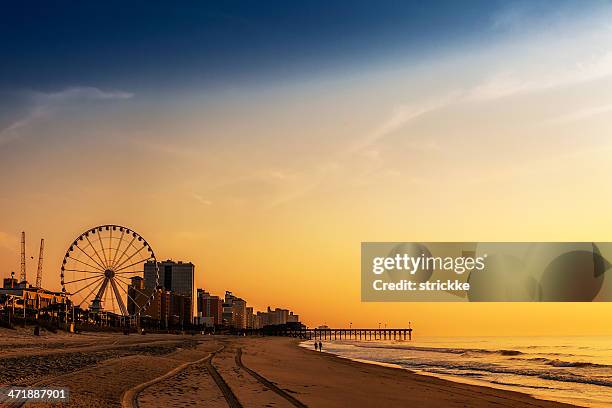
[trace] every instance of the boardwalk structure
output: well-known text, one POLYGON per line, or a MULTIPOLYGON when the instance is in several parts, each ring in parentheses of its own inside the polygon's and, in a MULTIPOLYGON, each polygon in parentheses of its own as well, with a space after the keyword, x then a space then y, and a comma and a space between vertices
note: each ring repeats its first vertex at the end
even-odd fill
POLYGON ((341 340, 345 339, 364 340, 412 340, 412 328, 401 328, 379 329, 329 329, 313 329, 311 338, 326 340, 341 340))
POLYGON ((271 326, 263 329, 243 329, 240 334, 247 335, 266 335, 292 337, 305 339, 326 340, 401 340, 412 340, 412 328, 386 328, 382 329, 356 328, 313 328, 315 329, 305 328, 300 329, 294 328, 283 328, 275 329, 271 326))

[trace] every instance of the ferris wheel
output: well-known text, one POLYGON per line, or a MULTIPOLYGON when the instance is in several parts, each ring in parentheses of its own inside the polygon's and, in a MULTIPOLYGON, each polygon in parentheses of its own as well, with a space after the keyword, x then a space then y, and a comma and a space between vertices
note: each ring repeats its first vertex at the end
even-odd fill
POLYGON ((85 231, 72 242, 66 252, 61 267, 61 278, 62 290, 70 296, 73 304, 94 312, 109 312, 124 316, 138 316, 149 306, 159 282, 159 270, 153 250, 146 240, 135 231, 119 225, 101 225, 85 231), (145 265, 147 265, 147 273, 145 278, 145 265))

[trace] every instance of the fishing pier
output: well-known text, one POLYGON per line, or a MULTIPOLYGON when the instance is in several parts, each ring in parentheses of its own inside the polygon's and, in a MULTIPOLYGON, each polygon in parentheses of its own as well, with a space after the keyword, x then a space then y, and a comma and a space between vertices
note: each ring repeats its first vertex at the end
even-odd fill
POLYGON ((247 329, 241 330, 240 334, 247 335, 262 335, 292 337, 313 340, 379 340, 412 340, 412 328, 380 328, 378 329, 364 328, 277 328, 270 327, 262 329, 247 329))

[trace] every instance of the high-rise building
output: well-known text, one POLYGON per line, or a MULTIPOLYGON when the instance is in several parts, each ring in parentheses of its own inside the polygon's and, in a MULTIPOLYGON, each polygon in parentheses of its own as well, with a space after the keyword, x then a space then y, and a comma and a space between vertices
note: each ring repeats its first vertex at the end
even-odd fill
POLYGON ((232 326, 233 316, 232 304, 234 297, 232 293, 228 291, 226 291, 224 300, 222 306, 222 324, 226 326, 232 326))
POLYGON ((287 318, 289 314, 289 310, 285 309, 275 308, 277 309, 273 310, 269 307, 268 306, 267 312, 269 316, 269 324, 272 325, 277 325, 286 324, 287 322, 287 318))
POLYGON ((197 316, 203 318, 203 321, 209 322, 214 326, 222 324, 223 302, 218 296, 214 296, 202 289, 197 289, 197 316))
POLYGON ((232 305, 233 319, 232 326, 239 329, 243 329, 247 328, 247 318, 246 305, 246 301, 240 298, 235 298, 232 305))
POLYGON ((184 325, 192 322, 193 316, 192 299, 188 296, 177 294, 171 291, 160 289, 153 290, 146 288, 138 288, 139 281, 134 282, 128 286, 128 292, 130 295, 127 306, 129 313, 134 313, 136 306, 141 307, 150 300, 149 305, 142 311, 142 316, 147 316, 160 322, 161 327, 166 328, 173 326, 184 325), (146 294, 152 291, 154 296, 150 297, 146 294))
MULTIPOLYGON (((158 287, 166 291, 170 291, 174 294, 188 297, 190 305, 192 309, 189 315, 193 316, 193 310, 195 294, 195 267, 193 263, 189 262, 167 260, 158 263, 159 273, 158 287)), ((147 289, 155 289, 156 273, 154 262, 146 262, 144 266, 144 287, 147 289)))
POLYGON ((255 318, 254 311, 253 307, 247 307, 246 310, 246 314, 247 328, 251 329, 255 328, 255 318))
POLYGON ((262 328, 266 326, 280 325, 289 324, 287 323, 295 324, 299 324, 299 315, 295 314, 286 309, 276 308, 272 311, 271 307, 268 307, 266 312, 258 312, 253 318, 253 328, 262 328))
POLYGON ((232 327, 242 329, 246 328, 247 326, 246 301, 232 294, 232 292, 226 291, 222 314, 223 324, 232 327))
MULTIPOLYGON (((195 266, 190 262, 166 260, 162 262, 158 262, 159 272, 159 279, 158 286, 178 294, 193 297, 194 293, 194 284, 195 266)), ((146 262, 144 268, 145 288, 153 288, 155 285, 155 266, 153 262, 146 262)))
POLYGON ((258 311, 254 318, 254 328, 259 329, 264 327, 270 325, 269 320, 269 316, 267 312, 264 312, 258 311))
POLYGON ((143 278, 137 276, 131 278, 131 282, 127 290, 128 294, 127 301, 127 309, 129 314, 135 314, 137 310, 144 306, 154 293, 156 289, 152 288, 145 288, 145 284, 143 278))
POLYGON ((191 296, 183 295, 175 293, 171 293, 171 314, 170 319, 172 323, 177 325, 179 324, 182 326, 186 324, 190 324, 193 320, 193 306, 192 302, 193 298, 191 296))

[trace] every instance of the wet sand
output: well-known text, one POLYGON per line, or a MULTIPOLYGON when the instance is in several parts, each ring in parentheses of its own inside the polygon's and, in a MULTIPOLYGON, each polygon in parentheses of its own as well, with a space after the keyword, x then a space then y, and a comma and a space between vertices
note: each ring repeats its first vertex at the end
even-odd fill
POLYGON ((461 384, 416 374, 400 369, 356 362, 297 346, 296 342, 288 339, 264 339, 251 342, 245 342, 243 359, 246 365, 256 370, 264 376, 290 392, 310 407, 371 407, 380 406, 457 407, 486 407, 493 406, 516 407, 568 407, 569 405, 548 401, 538 400, 527 395, 485 387, 461 384))
MULTIPOLYGON (((1 331, 0 336, 0 384, 25 385, 68 386, 71 393, 70 407, 205 407, 372 407, 381 406, 458 407, 567 407, 571 405, 536 399, 524 394, 478 386, 455 383, 398 369, 356 362, 299 347, 296 339, 267 337, 247 338, 216 336, 89 334, 74 335, 60 334, 37 338, 25 333, 1 331)), ((53 406, 49 404, 33 404, 30 406, 53 406)))

